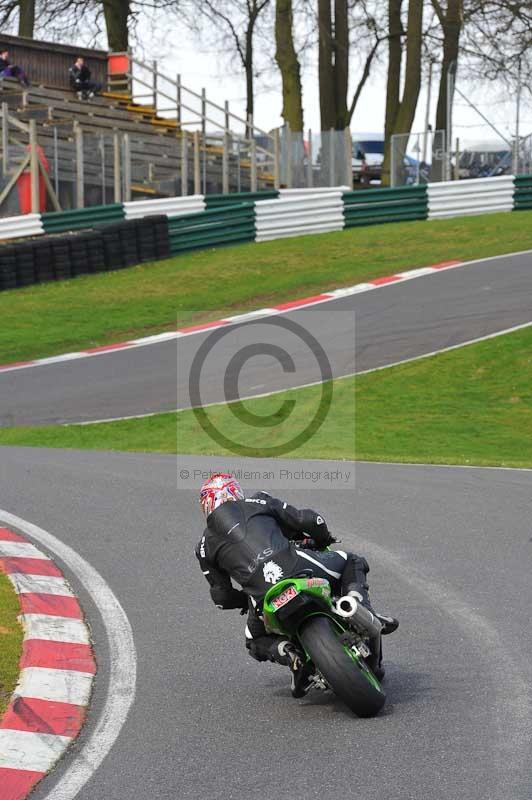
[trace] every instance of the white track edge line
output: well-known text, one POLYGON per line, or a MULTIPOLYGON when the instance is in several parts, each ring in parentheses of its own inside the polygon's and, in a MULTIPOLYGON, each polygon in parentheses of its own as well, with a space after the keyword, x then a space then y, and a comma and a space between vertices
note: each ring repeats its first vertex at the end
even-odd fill
POLYGON ((34 524, 6 511, 0 509, 0 521, 19 529, 58 557, 73 573, 90 596, 101 616, 108 640, 110 666, 107 693, 104 705, 89 736, 77 749, 73 760, 55 786, 47 794, 43 800, 73 800, 84 785, 97 770, 118 737, 134 701, 136 692, 136 651, 130 622, 119 601, 101 575, 72 548, 50 533, 34 524))
MULTIPOLYGON (((68 423, 62 423, 61 427, 83 426, 146 418, 169 413, 179 413, 192 410, 196 408, 209 408, 243 401, 263 398, 279 394, 322 385, 322 380, 309 383, 258 394, 242 396, 237 400, 229 402, 219 401, 198 406, 175 409, 170 411, 161 411, 123 417, 68 423)), ((373 373, 432 357, 464 347, 532 327, 532 321, 469 340, 430 352, 376 367, 335 377, 333 381, 337 381, 373 373)))
POLYGON ((109 350, 104 350, 93 352, 81 351, 77 353, 68 353, 36 360, 29 363, 11 367, 7 365, 0 369, 0 374, 43 366, 47 366, 66 361, 70 361, 98 356, 109 355, 165 342, 194 335, 208 333, 220 327, 228 327, 247 321, 250 314, 264 317, 295 312, 317 305, 338 300, 345 296, 385 288, 409 281, 480 263, 525 255, 532 254, 532 249, 476 259, 460 262, 446 267, 426 267, 421 269, 431 271, 421 274, 407 274, 416 270, 408 270, 385 277, 393 277, 398 276, 398 280, 380 284, 369 284, 361 283, 348 287, 322 292, 326 296, 322 299, 297 307, 285 309, 271 309, 267 314, 259 314, 262 309, 214 321, 213 327, 184 332, 178 331, 168 333, 165 339, 158 339, 164 334, 158 334, 129 342, 117 343, 116 349, 111 345, 109 350), (366 287, 360 290, 356 287, 366 287), (343 291, 345 294, 335 294, 343 291))

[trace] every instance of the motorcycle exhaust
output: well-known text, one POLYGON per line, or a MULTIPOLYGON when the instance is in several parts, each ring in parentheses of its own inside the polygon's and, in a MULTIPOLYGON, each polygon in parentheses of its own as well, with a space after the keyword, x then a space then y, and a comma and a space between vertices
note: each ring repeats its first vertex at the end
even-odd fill
POLYGON ((358 629, 372 637, 377 637, 381 634, 382 625, 376 616, 363 606, 352 596, 347 595, 340 598, 336 601, 335 610, 338 615, 347 620, 358 629))

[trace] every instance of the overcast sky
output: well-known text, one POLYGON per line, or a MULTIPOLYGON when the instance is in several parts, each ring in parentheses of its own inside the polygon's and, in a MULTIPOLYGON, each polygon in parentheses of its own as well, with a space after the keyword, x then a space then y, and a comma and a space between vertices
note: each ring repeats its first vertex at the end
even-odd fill
MULTIPOLYGON (((232 111, 243 117, 245 113, 245 80, 238 64, 211 42, 203 40, 178 24, 174 18, 167 19, 168 27, 163 31, 157 14, 156 30, 144 19, 137 32, 142 40, 142 48, 134 48, 144 61, 157 57, 160 71, 174 78, 180 72, 183 84, 199 94, 204 86, 208 97, 220 105, 228 99, 232 111)), ((468 80, 467 74, 459 71, 457 87, 473 102, 504 138, 511 140, 515 132, 516 93, 503 86, 468 80)), ((279 75, 271 53, 266 57, 259 51, 265 44, 259 39, 256 43, 257 60, 261 65, 261 76, 256 80, 255 103, 255 124, 266 131, 282 124, 281 112, 282 104, 279 75)), ((383 132, 384 122, 386 66, 384 60, 374 68, 362 94, 351 127, 352 133, 369 132, 383 132)), ((498 140, 497 134, 463 98, 455 96, 453 140, 459 136, 461 149, 470 142, 498 140)), ((317 70, 317 63, 307 56, 302 72, 305 127, 319 132, 320 122, 317 70)), ((522 94, 520 136, 532 134, 532 93, 530 87, 524 87, 522 94)), ((427 82, 426 78, 419 99, 414 131, 424 131, 427 102, 427 82)), ((429 122, 434 125, 439 76, 436 72, 433 81, 429 122)), ((356 86, 360 71, 355 64, 352 68, 352 85, 356 86)))
MULTIPOLYGON (((206 88, 207 96, 221 104, 227 98, 233 111, 243 115, 245 108, 245 82, 237 64, 218 54, 213 46, 199 40, 186 30, 178 30, 155 37, 154 47, 160 56, 161 69, 171 75, 181 72, 183 84, 196 91, 206 88), (174 48, 168 42, 177 42, 174 48)), ((476 86, 467 81, 467 75, 461 74, 457 85, 479 108, 505 137, 511 138, 515 130, 515 97, 510 97, 507 89, 493 85, 476 86)), ((382 64, 375 71, 366 85, 352 124, 353 133, 364 131, 384 131, 385 68, 382 64)), ((280 124, 281 100, 277 71, 273 65, 257 80, 255 109, 255 124, 268 130, 280 124)), ((464 143, 478 140, 497 139, 496 135, 482 119, 461 98, 456 97, 454 114, 455 118, 454 137, 458 136, 464 143)), ((305 127, 319 130, 319 104, 317 86, 317 64, 308 61, 303 70, 303 94, 305 117, 305 127)), ((522 97, 521 136, 532 132, 532 108, 530 91, 526 89, 522 97)), ((423 130, 427 100, 427 80, 420 97, 415 125, 416 130, 423 130)), ((438 78, 436 74, 433 84, 430 122, 434 123, 438 78)), ((357 81, 357 70, 354 69, 353 83, 357 81)))

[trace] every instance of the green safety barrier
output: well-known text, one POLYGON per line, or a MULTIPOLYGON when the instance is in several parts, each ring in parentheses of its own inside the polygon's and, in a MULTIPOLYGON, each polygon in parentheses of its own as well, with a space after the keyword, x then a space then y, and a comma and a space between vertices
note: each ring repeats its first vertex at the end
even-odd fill
POLYGON ((532 175, 519 175, 514 177, 514 184, 515 188, 514 193, 514 210, 523 210, 532 209, 532 175))
POLYGON ((343 195, 344 203, 345 228, 375 224, 428 219, 428 208, 427 187, 422 185, 382 189, 371 189, 347 192, 343 195))
POLYGON ((240 202, 245 202, 252 203, 263 200, 277 199, 279 196, 279 190, 264 190, 266 191, 249 192, 245 192, 233 194, 217 194, 205 195, 205 201, 207 209, 230 205, 240 202))
POLYGON ((125 220, 125 213, 122 204, 112 204, 110 205, 91 206, 83 209, 71 209, 58 212, 43 213, 41 217, 45 233, 53 233, 76 230, 80 230, 90 228, 97 224, 102 224, 125 220))
POLYGON ((217 208, 212 208, 201 212, 169 218, 170 249, 172 254, 188 250, 223 245, 230 243, 253 241, 255 237, 255 219, 254 204, 250 202, 244 202, 236 204, 227 205, 217 208))

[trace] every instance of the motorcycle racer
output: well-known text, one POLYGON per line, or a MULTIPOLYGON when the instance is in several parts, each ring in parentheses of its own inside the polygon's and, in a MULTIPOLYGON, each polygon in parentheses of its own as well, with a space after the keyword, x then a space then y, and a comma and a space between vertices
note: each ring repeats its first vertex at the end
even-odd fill
MULTIPOLYGON (((311 686, 310 677, 288 641, 277 635, 268 634, 261 619, 261 602, 271 585, 284 578, 304 574, 327 579, 336 591, 344 595, 351 594, 373 613, 369 597, 367 578, 369 566, 365 558, 351 553, 323 549, 335 542, 323 517, 311 509, 298 509, 261 491, 247 498, 239 484, 230 474, 214 473, 200 488, 200 504, 208 524, 195 552, 208 583, 213 602, 221 609, 238 608, 249 615, 246 630, 246 646, 251 656, 259 661, 272 661, 292 667, 292 694, 297 697, 303 696, 311 686), (233 586, 232 579, 241 586, 240 590, 233 586)), ((384 676, 380 639, 373 642, 371 667, 379 679, 384 676)), ((377 615, 383 625, 382 634, 392 633, 399 623, 394 618, 377 615)))

